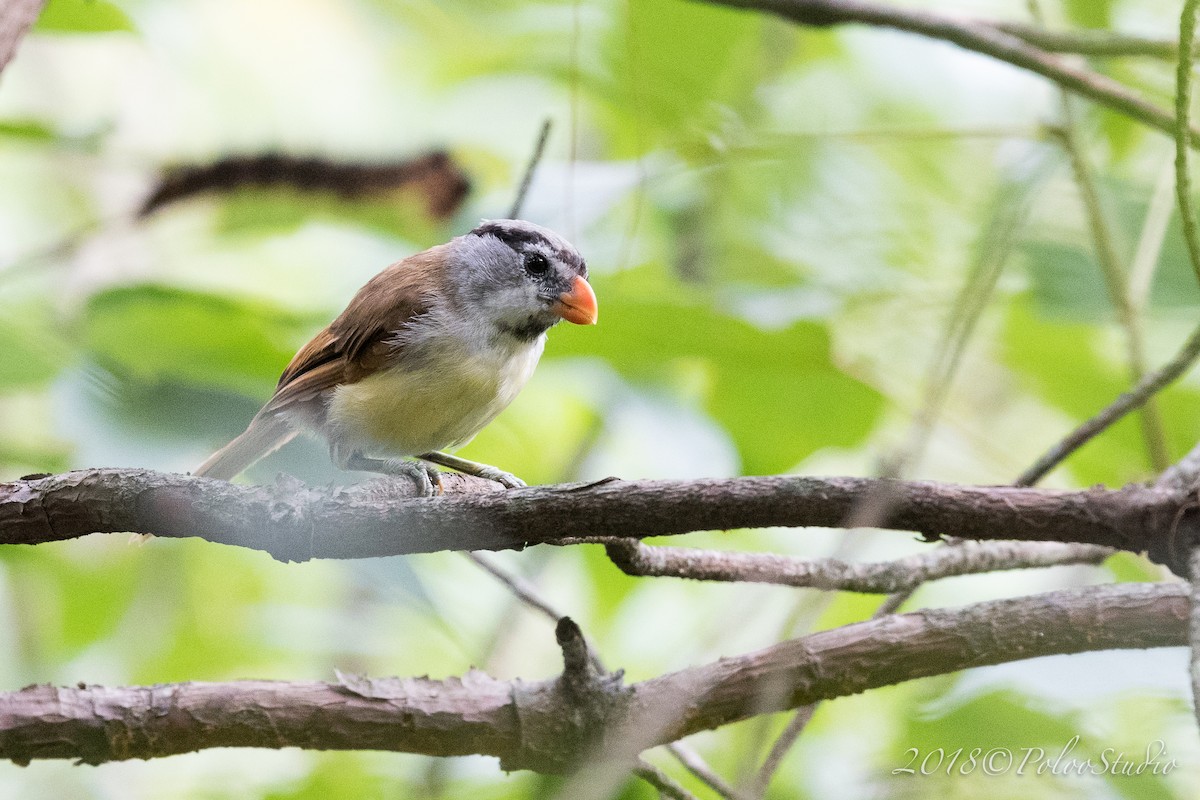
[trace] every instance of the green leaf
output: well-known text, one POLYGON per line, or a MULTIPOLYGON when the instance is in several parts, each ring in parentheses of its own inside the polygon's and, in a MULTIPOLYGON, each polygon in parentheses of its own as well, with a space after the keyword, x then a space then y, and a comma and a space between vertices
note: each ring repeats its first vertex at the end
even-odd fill
POLYGON ((1032 283, 1033 296, 1041 313, 1051 315, 1091 320, 1107 320, 1113 317, 1112 305, 1100 269, 1091 253, 1076 245, 1047 241, 1030 241, 1022 247, 1032 283))
POLYGON ((1104 565, 1118 582, 1144 582, 1151 583, 1160 581, 1162 577, 1162 568, 1154 564, 1143 556, 1125 552, 1117 552, 1104 561, 1104 565))
POLYGON ((949 745, 989 749, 994 747, 1017 748, 1050 745, 1063 745, 1080 730, 1077 722, 1069 717, 1055 715, 1035 708, 1030 698, 1008 690, 996 690, 961 702, 947 712, 934 715, 917 711, 909 716, 905 733, 896 742, 926 752, 938 747, 952 749, 949 745))
POLYGON ((105 0, 50 0, 35 24, 33 31, 44 33, 91 33, 114 32, 136 32, 136 28, 126 14, 116 5, 105 0))
POLYGON ((132 547, 107 552, 100 561, 65 556, 65 551, 42 547, 38 548, 7 548, 1 556, 14 589, 19 596, 44 598, 42 602, 30 603, 23 612, 28 629, 21 633, 30 638, 26 645, 30 656, 44 660, 44 670, 38 670, 50 680, 56 670, 76 657, 90 645, 113 635, 137 593, 145 561, 132 547))
POLYGON ((85 345, 95 357, 119 371, 145 382, 173 380, 261 395, 268 394, 283 367, 319 321, 288 313, 268 305, 173 287, 146 284, 109 290, 91 298, 84 313, 82 334, 85 345))
MULTIPOLYGON (((1090 735, 1078 712, 1054 713, 1034 699, 1008 689, 997 689, 957 703, 949 711, 929 713, 930 705, 945 706, 944 700, 928 697, 904 716, 908 723, 893 743, 893 765, 916 770, 914 775, 896 775, 895 782, 921 780, 925 797, 947 790, 955 796, 1010 797, 1017 782, 1034 788, 1033 795, 1022 791, 1023 796, 1056 797, 1085 795, 1063 794, 1063 790, 1095 775, 1089 771, 1080 776, 1068 768, 1090 760, 1096 770, 1102 770, 1106 760, 1111 764, 1117 752, 1125 752, 1125 761, 1141 759, 1146 741, 1127 749, 1114 736, 1099 741, 1090 735), (914 760, 910 748, 915 748, 920 756, 914 760)), ((1138 776, 1106 773, 1093 778, 1106 783, 1116 796, 1131 798, 1173 797, 1162 778, 1147 770, 1138 776)))
POLYGON ((53 129, 43 123, 31 120, 8 120, 0 122, 0 137, 33 141, 39 142, 52 141, 57 137, 53 129))
POLYGON ((746 474, 773 474, 787 469, 823 447, 847 447, 860 443, 874 426, 884 403, 879 393, 838 369, 831 359, 829 333, 823 324, 801 321, 783 330, 767 331, 688 299, 673 301, 651 299, 644 291, 636 296, 600 289, 601 322, 595 329, 554 331, 546 352, 553 357, 587 355, 603 357, 625 377, 694 398, 731 434, 741 453, 746 474))
POLYGON ((614 124, 607 127, 611 135, 620 139, 613 144, 619 153, 634 154, 653 148, 657 143, 695 137, 699 128, 708 128, 723 106, 738 106, 752 88, 761 52, 759 33, 764 23, 760 16, 694 3, 682 3, 671 0, 644 0, 622 6, 624 18, 612 26, 602 51, 610 76, 596 86, 605 103, 601 108, 614 116, 614 124))
POLYGON ((30 314, 20 320, 0 315, 0 390, 28 388, 48 383, 70 359, 66 345, 54 331, 48 319, 37 314, 30 314))
POLYGON ((1069 21, 1081 26, 1091 28, 1111 28, 1112 0, 1064 0, 1064 9, 1069 21))
MULTIPOLYGON (((1064 242, 1064 232, 1053 228, 1043 238, 1026 243, 1023 248, 1036 302, 1040 311, 1048 315, 1091 321, 1113 319, 1112 307, 1101 270, 1095 258, 1090 235, 1087 231, 1072 231, 1070 240, 1064 242)), ((1152 308, 1175 309, 1200 306, 1200 289, 1188 255, 1177 210, 1170 217, 1154 273, 1149 300, 1152 308)), ((1132 244, 1138 241, 1146 217, 1150 188, 1120 180, 1107 179, 1100 182, 1099 187, 1106 220, 1118 248, 1118 257, 1126 263, 1133 259, 1132 244)))

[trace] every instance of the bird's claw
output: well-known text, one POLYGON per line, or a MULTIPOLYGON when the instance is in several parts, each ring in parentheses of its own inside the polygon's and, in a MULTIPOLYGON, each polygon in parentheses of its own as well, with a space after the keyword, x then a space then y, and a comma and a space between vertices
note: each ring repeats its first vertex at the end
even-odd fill
POLYGON ((484 464, 484 469, 479 470, 478 477, 480 477, 500 483, 508 489, 524 488, 528 485, 522 480, 513 474, 484 464))
POLYGON ((397 477, 407 477, 413 481, 417 489, 417 497, 432 497, 444 494, 444 487, 439 470, 432 465, 422 461, 414 461, 403 459, 388 459, 385 463, 387 467, 387 474, 397 477))

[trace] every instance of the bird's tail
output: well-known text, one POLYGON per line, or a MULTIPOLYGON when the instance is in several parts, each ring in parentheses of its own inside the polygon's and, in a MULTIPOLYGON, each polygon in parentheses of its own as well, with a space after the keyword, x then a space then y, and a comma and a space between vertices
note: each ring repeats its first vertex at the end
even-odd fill
POLYGON ((297 432, 283 417, 273 414, 260 414, 254 418, 245 431, 211 456, 193 472, 194 475, 227 480, 231 479, 256 462, 281 447, 295 437, 297 432))

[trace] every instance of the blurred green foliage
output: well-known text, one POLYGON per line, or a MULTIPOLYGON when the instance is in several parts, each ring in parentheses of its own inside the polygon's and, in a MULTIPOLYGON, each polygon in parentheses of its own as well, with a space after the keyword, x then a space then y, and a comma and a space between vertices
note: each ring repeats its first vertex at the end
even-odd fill
POLYGON ((49 0, 35 25, 35 31, 42 33, 78 33, 131 32, 135 31, 132 21, 119 6, 106 0, 49 0))
MULTIPOLYGON (((588 258, 601 307, 598 327, 554 329, 537 375, 510 408, 462 451, 536 482, 621 477, 799 473, 872 474, 901 448, 931 394, 929 364, 941 362, 945 327, 977 299, 981 312, 927 441, 910 459, 910 477, 1004 484, 1058 438, 1131 385, 1126 349, 1070 174, 1043 125, 1059 116, 1054 96, 1029 77, 929 41, 854 28, 797 29, 777 18, 678 0, 614 1, 52 0, 0 83, 0 480, 72 467, 132 465, 186 471, 244 427, 297 347, 338 312, 357 287, 386 264, 506 212, 543 117, 556 124, 525 213, 572 238, 588 258), (358 202, 284 187, 201 194, 134 218, 162 166, 265 151, 367 161, 401 158, 445 146, 472 177, 475 191, 453 220, 431 221, 411 194, 358 202), (985 298, 961 292, 991 262, 1004 269, 985 298)), ((0 690, 35 682, 146 683, 244 678, 329 679, 335 671, 446 676, 477 666, 501 677, 545 678, 560 665, 551 627, 455 553, 361 563, 276 564, 264 555, 187 540, 128 545, 113 536, 0 552, 0 690)), ((1154 671, 1179 653, 1149 653, 1143 662, 1088 660, 1111 684, 1099 700, 1045 685, 1038 664, 953 676, 913 682, 822 705, 767 797, 1148 797, 1193 798, 1200 774, 1183 668, 1154 671), (1061 777, 893 776, 908 748, 1059 747, 1078 733, 1083 754, 1163 740, 1183 766, 1171 775, 1075 782, 1061 777)), ((606 663, 637 680, 871 616, 881 598, 626 577, 593 547, 531 550, 499 557, 582 624, 606 663)), ((492 761, 362 753, 220 751, 91 770, 63 764, 0 765, 0 797, 247 798, 550 798, 562 790, 557 778, 501 774, 492 761)), ((1174 217, 1148 221, 1154 187, 1171 159, 1171 143, 1120 116, 1080 105, 1080 126, 1123 266, 1145 245, 1153 271, 1142 321, 1151 365, 1168 360, 1194 323, 1200 298, 1174 217)), ((692 534, 684 543, 700 547, 878 561, 925 549, 893 533, 765 530, 692 534)), ((921 589, 914 603, 945 606, 1099 580, 1156 580, 1158 568, 1125 554, 1102 566, 946 580, 921 589)), ((1059 485, 1118 484, 1152 477, 1142 424, 1130 417, 1087 445, 1050 479, 1059 485)), ((1052 22, 1104 31, 1134 21, 1169 37, 1178 5, 1161 0, 1066 0, 1043 4, 1052 22)), ((788 720, 779 714, 696 737, 692 745, 729 780, 745 780, 788 720)), ((1200 385, 1190 376, 1159 396, 1165 445, 1175 459, 1200 439, 1200 385)), ((245 476, 263 482, 284 471, 316 483, 359 479, 333 470, 320 444, 297 441, 245 476)), ((1107 61, 1093 66, 1163 100, 1171 84, 1171 64, 1107 61)), ((935 12, 1024 18, 1024 3, 930 1, 935 12)), ((650 757, 701 797, 708 790, 659 752, 650 757)), ((652 791, 632 781, 611 796, 648 799, 652 791)))

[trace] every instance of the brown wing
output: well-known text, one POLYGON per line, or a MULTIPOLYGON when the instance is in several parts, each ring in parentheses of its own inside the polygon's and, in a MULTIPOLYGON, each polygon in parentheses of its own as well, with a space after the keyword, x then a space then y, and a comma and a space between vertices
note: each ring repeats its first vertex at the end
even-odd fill
POLYGON ((275 394, 260 413, 270 413, 298 403, 303 404, 315 400, 325 391, 341 384, 353 383, 381 368, 396 355, 397 346, 388 340, 429 309, 429 296, 440 291, 444 273, 444 245, 413 255, 387 268, 370 280, 355 296, 341 315, 300 350, 282 373, 275 394))

